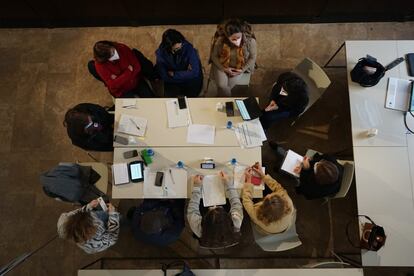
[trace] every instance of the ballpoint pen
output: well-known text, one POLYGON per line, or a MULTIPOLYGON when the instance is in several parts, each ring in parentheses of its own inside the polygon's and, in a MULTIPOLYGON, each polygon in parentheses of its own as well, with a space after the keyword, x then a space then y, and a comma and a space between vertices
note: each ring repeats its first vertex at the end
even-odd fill
POLYGON ((135 126, 139 131, 140 129, 140 128, 136 123, 134 120, 130 119, 130 120, 135 126))
POLYGON ((175 185, 175 181, 173 176, 172 171, 170 168, 169 171, 173 184, 175 185))

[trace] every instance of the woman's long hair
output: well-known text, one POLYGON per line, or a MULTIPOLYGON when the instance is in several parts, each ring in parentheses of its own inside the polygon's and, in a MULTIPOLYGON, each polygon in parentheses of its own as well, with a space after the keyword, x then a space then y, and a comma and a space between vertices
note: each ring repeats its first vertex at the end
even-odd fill
POLYGON ((202 219, 201 225, 202 229, 202 235, 200 241, 200 245, 205 247, 214 248, 224 247, 232 245, 236 243, 237 241, 232 220, 230 214, 221 207, 220 207, 209 210, 202 219))

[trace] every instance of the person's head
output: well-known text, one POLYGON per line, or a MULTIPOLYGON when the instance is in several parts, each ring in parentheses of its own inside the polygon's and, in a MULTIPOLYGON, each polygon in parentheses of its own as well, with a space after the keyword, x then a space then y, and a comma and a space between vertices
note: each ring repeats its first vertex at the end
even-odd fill
POLYGON ((64 120, 63 125, 73 133, 79 136, 81 136, 86 133, 85 128, 90 123, 91 119, 89 115, 89 114, 83 112, 77 109, 76 105, 75 107, 70 109, 66 112, 64 120))
POLYGON ((217 207, 211 207, 203 217, 201 224, 202 230, 202 234, 200 242, 201 245, 206 247, 215 248, 228 246, 234 244, 236 240, 233 223, 230 214, 224 210, 225 209, 221 206, 217 207))
POLYGON ((115 43, 111 41, 99 41, 97 42, 96 42, 93 48, 94 57, 97 62, 103 63, 111 59, 119 59, 118 53, 117 52, 115 48, 115 43))
POLYGON ((182 45, 185 40, 185 38, 181 33, 174 29, 168 29, 163 33, 162 37, 162 41, 159 47, 164 49, 168 52, 175 53, 179 51, 181 49, 182 45))
POLYGON ((323 159, 314 164, 314 173, 316 182, 320 185, 328 185, 333 184, 338 180, 339 176, 339 171, 336 165, 333 163, 329 161, 323 159))
POLYGON ((257 218, 261 221, 266 225, 277 221, 287 214, 291 212, 291 208, 286 200, 280 196, 276 194, 268 194, 263 200, 257 211, 257 218))
POLYGON ((226 38, 227 38, 229 42, 238 47, 241 45, 244 31, 244 24, 241 20, 237 19, 230 19, 225 21, 223 28, 224 34, 226 38))
POLYGON ((93 222, 93 219, 90 212, 78 212, 73 215, 69 216, 64 224, 64 238, 69 239, 67 240, 72 240, 77 243, 84 243, 93 237, 96 232, 96 227, 93 222))
POLYGON ((298 76, 294 76, 294 77, 287 79, 282 85, 283 90, 284 90, 288 93, 298 93, 307 89, 307 86, 305 82, 298 76))

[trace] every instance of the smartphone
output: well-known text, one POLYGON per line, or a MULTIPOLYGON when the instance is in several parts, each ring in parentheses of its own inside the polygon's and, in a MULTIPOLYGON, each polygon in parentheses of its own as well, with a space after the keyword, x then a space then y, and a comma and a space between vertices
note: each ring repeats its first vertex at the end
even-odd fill
POLYGON ((96 200, 98 200, 99 204, 102 209, 102 210, 106 212, 108 209, 108 208, 103 198, 101 197, 100 197, 96 200))
POLYGON ((140 182, 144 180, 144 163, 141 161, 133 161, 128 164, 128 169, 130 178, 132 182, 140 182))
POLYGON ((231 102, 227 102, 225 103, 226 109, 226 114, 229 118, 230 117, 234 116, 234 106, 232 100, 231 102))
POLYGON ((130 150, 132 151, 127 151, 123 153, 124 158, 127 159, 135 157, 139 156, 138 155, 138 151, 136 150, 130 150))
POLYGON ((183 109, 187 108, 185 97, 178 97, 178 99, 179 109, 183 109))
POLYGON ((411 91, 409 106, 409 112, 414 112, 414 81, 412 81, 410 85, 411 89, 411 90, 410 93, 411 91))
POLYGON ((128 139, 124 137, 116 135, 115 134, 114 141, 120 144, 127 145, 128 145, 128 139))
POLYGON ((159 171, 157 171, 155 181, 155 186, 160 186, 158 187, 162 186, 163 176, 164 178, 164 173, 159 171))

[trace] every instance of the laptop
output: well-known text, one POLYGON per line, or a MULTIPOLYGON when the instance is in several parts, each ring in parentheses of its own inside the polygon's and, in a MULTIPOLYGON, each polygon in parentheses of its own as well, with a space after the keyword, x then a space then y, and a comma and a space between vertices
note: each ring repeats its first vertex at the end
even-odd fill
POLYGON ((412 101, 413 84, 410 80, 401 79, 390 77, 388 81, 388 85, 387 89, 385 107, 390 109, 399 110, 405 112, 410 111, 411 108, 414 108, 411 103, 412 101))
POLYGON ((258 103, 255 97, 250 97, 243 100, 241 99, 235 99, 235 101, 236 105, 240 112, 240 114, 243 120, 246 121, 255 119, 261 116, 262 112, 258 103))

